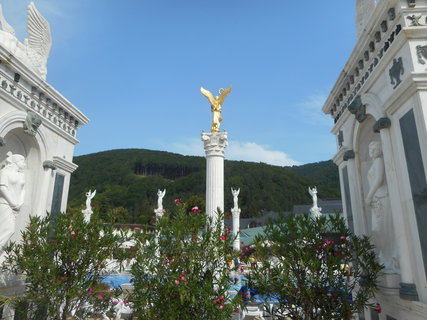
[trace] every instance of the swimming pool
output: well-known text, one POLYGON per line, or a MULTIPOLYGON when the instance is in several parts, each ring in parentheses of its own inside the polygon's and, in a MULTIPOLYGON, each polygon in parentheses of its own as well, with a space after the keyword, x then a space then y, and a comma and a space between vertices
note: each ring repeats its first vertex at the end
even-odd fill
POLYGON ((122 274, 111 274, 105 277, 102 281, 102 282, 110 285, 110 287, 116 289, 120 287, 120 285, 127 283, 131 283, 133 279, 133 276, 130 274, 124 273, 122 274))

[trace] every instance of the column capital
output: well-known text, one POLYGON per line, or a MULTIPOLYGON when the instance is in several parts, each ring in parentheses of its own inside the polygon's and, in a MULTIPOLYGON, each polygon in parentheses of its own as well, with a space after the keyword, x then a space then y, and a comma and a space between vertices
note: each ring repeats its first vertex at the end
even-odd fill
POLYGON ((206 156, 219 156, 224 157, 224 151, 228 144, 228 136, 227 132, 211 133, 213 132, 205 133, 207 132, 202 132, 201 139, 204 143, 204 148, 206 156))

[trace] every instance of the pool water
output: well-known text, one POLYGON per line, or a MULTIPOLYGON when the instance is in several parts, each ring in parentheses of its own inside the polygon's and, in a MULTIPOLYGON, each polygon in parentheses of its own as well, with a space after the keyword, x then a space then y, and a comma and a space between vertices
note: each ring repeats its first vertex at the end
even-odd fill
POLYGON ((102 282, 110 285, 110 287, 116 289, 120 287, 120 285, 127 283, 131 283, 133 278, 134 277, 130 274, 110 274, 103 279, 102 282))

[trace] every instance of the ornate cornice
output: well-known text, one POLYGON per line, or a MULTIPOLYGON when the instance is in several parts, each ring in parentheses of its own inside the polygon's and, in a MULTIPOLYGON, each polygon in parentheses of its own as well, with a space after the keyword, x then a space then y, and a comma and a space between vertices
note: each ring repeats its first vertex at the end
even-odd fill
POLYGON ((359 40, 351 56, 334 87, 323 108, 323 111, 332 115, 336 124, 341 116, 357 96, 361 94, 361 89, 367 81, 380 62, 386 55, 396 38, 402 30, 402 26, 397 18, 395 7, 387 7, 391 4, 386 1, 382 1, 378 4, 374 13, 371 17, 370 23, 366 26, 366 30, 359 40))
POLYGON ((54 164, 56 165, 57 169, 60 169, 66 172, 73 173, 78 167, 79 166, 75 164, 64 159, 60 157, 54 156, 53 159, 54 164))
POLYGON ((50 85, 38 77, 19 60, 10 55, 7 50, 0 45, 0 94, 4 94, 7 99, 12 103, 16 102, 22 109, 35 112, 45 120, 59 129, 71 138, 75 140, 76 132, 80 125, 84 125, 88 123, 89 119, 50 85))
POLYGON ((227 132, 211 133, 202 132, 201 139, 204 143, 204 148, 206 156, 219 156, 224 157, 224 151, 228 144, 228 137, 227 132))

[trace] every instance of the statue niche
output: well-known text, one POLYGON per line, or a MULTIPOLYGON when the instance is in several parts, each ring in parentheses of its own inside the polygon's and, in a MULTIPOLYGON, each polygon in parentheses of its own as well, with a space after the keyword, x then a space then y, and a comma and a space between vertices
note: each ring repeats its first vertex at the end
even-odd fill
POLYGON ((4 166, 0 170, 0 253, 2 253, 5 247, 15 231, 16 221, 16 217, 19 213, 20 209, 24 202, 25 192, 25 180, 24 171, 26 164, 24 156, 8 152, 7 155, 4 166))
POLYGON ((368 211, 370 211, 371 223, 371 233, 376 249, 380 263, 384 264, 385 269, 385 273, 398 273, 397 251, 395 251, 394 238, 393 236, 394 232, 391 214, 391 208, 386 178, 385 171, 385 167, 380 142, 376 141, 370 141, 368 154, 372 162, 367 172, 368 191, 365 200, 365 204, 368 211))

